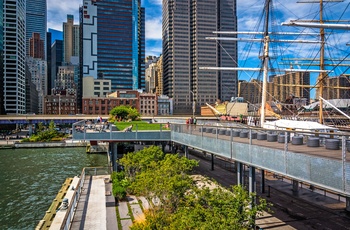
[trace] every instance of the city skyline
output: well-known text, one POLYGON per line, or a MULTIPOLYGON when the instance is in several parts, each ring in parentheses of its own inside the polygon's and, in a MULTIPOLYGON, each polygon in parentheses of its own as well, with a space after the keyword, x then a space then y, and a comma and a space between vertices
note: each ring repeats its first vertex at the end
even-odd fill
MULTIPOLYGON (((146 20, 146 56, 159 56, 162 51, 162 39, 161 35, 162 25, 162 0, 142 0, 141 3, 144 8, 145 6, 146 20)), ((62 24, 65 20, 67 14, 73 14, 75 19, 75 23, 78 23, 79 17, 79 8, 82 4, 82 0, 59 1, 53 0, 47 0, 48 14, 48 28, 50 28, 62 31, 62 24)), ((298 4, 296 0, 294 1, 283 2, 279 0, 274 1, 276 10, 278 10, 276 14, 278 26, 283 22, 289 21, 289 19, 303 19, 310 18, 316 14, 317 14, 319 5, 316 0, 314 4, 298 4)), ((261 13, 264 1, 258 0, 237 1, 237 8, 238 30, 247 30, 252 31, 256 30, 257 18, 261 13)), ((346 15, 349 15, 350 11, 347 7, 349 3, 345 2, 343 3, 325 3, 325 11, 327 18, 331 15, 344 15, 342 19, 346 19, 346 15)), ((350 34, 344 33, 335 39, 335 40, 345 45, 346 42, 350 41, 350 34)), ((302 31, 302 28, 294 28, 282 27, 282 30, 302 31)), ((259 56, 256 50, 251 56, 255 58, 259 56)), ((245 45, 239 45, 239 52, 241 52, 245 45)), ((316 32, 316 29, 311 29, 307 31, 311 31, 316 32)), ((349 47, 343 47, 344 50, 349 50, 349 47)))

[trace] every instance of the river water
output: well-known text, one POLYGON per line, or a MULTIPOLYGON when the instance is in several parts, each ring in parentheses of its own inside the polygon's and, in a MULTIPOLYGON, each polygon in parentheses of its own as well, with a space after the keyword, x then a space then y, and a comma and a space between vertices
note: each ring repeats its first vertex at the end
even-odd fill
POLYGON ((86 167, 107 166, 107 158, 106 154, 85 154, 85 148, 46 148, 24 149, 4 149, 0 150, 0 229, 34 229, 38 223, 43 217, 53 201, 66 178, 80 175, 83 168, 86 167))

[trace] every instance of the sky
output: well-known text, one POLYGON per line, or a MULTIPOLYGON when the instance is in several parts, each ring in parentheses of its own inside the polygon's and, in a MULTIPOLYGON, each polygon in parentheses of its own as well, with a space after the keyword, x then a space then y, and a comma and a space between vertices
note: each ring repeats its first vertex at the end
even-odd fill
MULTIPOLYGON (((311 4, 303 3, 297 3, 297 0, 274 0, 274 15, 272 18, 274 22, 274 26, 270 26, 271 30, 276 31, 286 31, 299 32, 306 31, 314 33, 319 33, 319 29, 308 29, 293 27, 280 26, 282 22, 287 22, 292 19, 318 19, 319 4, 315 3, 311 4)), ((162 31, 162 0, 142 0, 141 3, 146 12, 146 56, 158 56, 161 54, 162 44, 161 35, 162 31)), ((263 26, 262 13, 264 0, 237 0, 238 31, 263 31, 263 26)), ((47 0, 48 12, 48 28, 62 30, 62 23, 66 21, 66 14, 73 14, 77 25, 79 18, 78 10, 83 0, 47 0)), ((314 58, 318 57, 320 44, 276 44, 272 43, 270 49, 277 52, 270 51, 271 60, 274 64, 274 66, 278 66, 282 63, 280 57, 283 53, 283 57, 296 58, 314 58)), ((327 41, 327 48, 324 55, 334 58, 344 58, 350 54, 350 46, 346 46, 346 43, 350 43, 350 36, 349 32, 339 31, 335 35, 330 36, 327 29, 326 33, 327 41)), ((239 59, 238 64, 241 67, 257 67, 262 63, 258 60, 261 43, 252 44, 238 42, 238 55, 239 59)), ((350 19, 349 0, 347 0, 342 3, 325 3, 324 10, 324 18, 337 20, 342 19, 350 19)), ((280 39, 286 39, 319 40, 319 36, 312 36, 290 37, 289 38, 283 37, 280 39)), ((333 74, 338 75, 344 73, 344 68, 335 69, 334 67, 328 67, 333 70, 333 74)), ((294 68, 304 68, 302 61, 298 60, 292 63, 294 68)), ((239 78, 248 79, 252 77, 251 73, 240 72, 239 78)), ((308 68, 316 68, 314 67, 305 67, 308 68)), ((285 66, 282 68, 290 68, 285 66)), ((243 35, 238 36, 243 38, 243 35)))

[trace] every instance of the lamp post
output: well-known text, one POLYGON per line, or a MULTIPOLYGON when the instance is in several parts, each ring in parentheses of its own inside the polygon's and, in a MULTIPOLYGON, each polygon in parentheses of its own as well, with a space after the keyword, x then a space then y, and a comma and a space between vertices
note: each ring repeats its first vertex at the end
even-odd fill
POLYGON ((193 96, 195 96, 193 91, 190 91, 192 95, 192 108, 193 114, 192 118, 194 119, 195 109, 195 97, 193 96))

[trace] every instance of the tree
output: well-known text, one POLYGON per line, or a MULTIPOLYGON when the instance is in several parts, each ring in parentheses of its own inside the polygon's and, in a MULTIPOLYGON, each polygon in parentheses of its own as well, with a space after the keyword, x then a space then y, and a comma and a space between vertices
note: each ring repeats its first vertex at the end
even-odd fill
POLYGON ((139 117, 140 117, 140 115, 136 109, 129 106, 127 106, 121 105, 123 106, 118 106, 114 108, 110 111, 110 115, 112 118, 116 118, 117 117, 120 119, 124 120, 128 119, 135 120, 139 117))
POLYGON ((124 157, 119 160, 119 164, 123 166, 127 177, 132 181, 134 180, 136 174, 142 172, 140 171, 145 170, 153 165, 157 162, 163 159, 165 155, 161 148, 157 146, 150 146, 152 147, 145 148, 137 152, 133 152, 125 154, 124 157))
MULTIPOLYGON (((154 146, 144 149, 138 152, 128 153, 120 160, 120 164, 124 165, 126 177, 131 179, 129 189, 136 195, 143 195, 148 200, 151 207, 146 213, 146 218, 144 222, 135 223, 131 228, 136 230, 141 229, 216 229, 250 229, 254 227, 255 219, 258 216, 266 209, 267 205, 265 199, 260 199, 258 203, 253 205, 253 201, 257 198, 255 194, 250 194, 240 186, 234 186, 228 189, 223 188, 215 182, 205 179, 195 179, 189 175, 193 168, 197 166, 198 162, 182 157, 178 155, 164 154, 159 147, 154 146)), ((116 188, 117 192, 121 188, 116 188)))

